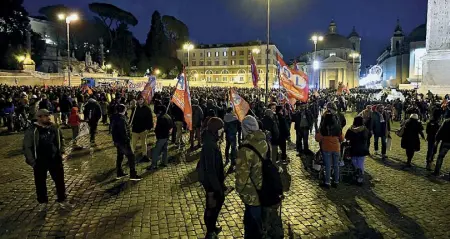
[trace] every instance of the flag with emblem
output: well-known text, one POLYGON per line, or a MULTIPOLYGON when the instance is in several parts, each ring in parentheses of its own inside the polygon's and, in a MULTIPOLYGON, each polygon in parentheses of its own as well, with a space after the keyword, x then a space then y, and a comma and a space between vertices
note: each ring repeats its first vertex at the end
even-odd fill
POLYGON ((178 76, 178 81, 176 89, 171 101, 180 108, 183 112, 185 121, 189 130, 192 130, 192 113, 191 98, 189 88, 189 86, 185 72, 184 68, 182 73, 178 76))
POLYGON ((232 105, 235 113, 240 122, 242 122, 245 117, 250 109, 250 107, 248 103, 238 94, 237 93, 234 89, 230 89, 229 98, 232 105))
POLYGON ((251 66, 251 71, 252 77, 253 85, 256 89, 258 87, 259 75, 257 69, 256 64, 252 55, 250 60, 251 66))
POLYGON ((281 86, 286 90, 289 101, 292 102, 298 100, 303 102, 307 102, 309 97, 308 78, 306 74, 300 70, 290 69, 279 55, 277 55, 278 65, 278 75, 281 86))
POLYGON ((148 77, 150 78, 149 79, 144 88, 144 89, 141 94, 142 96, 145 100, 147 104, 151 104, 150 103, 154 95, 156 88, 156 76, 152 75, 148 77))

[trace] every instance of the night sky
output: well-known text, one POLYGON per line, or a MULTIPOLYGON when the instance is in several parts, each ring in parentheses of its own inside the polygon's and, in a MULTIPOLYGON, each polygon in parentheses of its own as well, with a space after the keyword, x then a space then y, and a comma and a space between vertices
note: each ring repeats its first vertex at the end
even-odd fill
MULTIPOLYGON (((373 64, 383 49, 388 45, 396 24, 398 17, 406 35, 417 26, 426 22, 427 0, 279 0, 271 0, 271 41, 275 43, 283 54, 285 59, 289 59, 299 55, 303 52, 311 50, 313 45, 309 38, 315 32, 326 33, 331 19, 336 20, 338 33, 347 36, 354 25, 362 38, 362 56, 364 65, 373 64)), ((97 2, 108 2, 134 14, 140 23, 131 30, 140 41, 144 43, 150 27, 151 14, 157 9, 162 15, 172 15, 184 22, 189 27, 190 36, 194 43, 232 43, 266 39, 266 0, 112 0, 106 1, 101 0, 97 2)), ((75 9, 85 17, 92 17, 87 5, 93 0, 68 0, 64 1, 56 0, 24 0, 24 4, 30 15, 37 15, 40 7, 55 4, 62 4, 75 9)))

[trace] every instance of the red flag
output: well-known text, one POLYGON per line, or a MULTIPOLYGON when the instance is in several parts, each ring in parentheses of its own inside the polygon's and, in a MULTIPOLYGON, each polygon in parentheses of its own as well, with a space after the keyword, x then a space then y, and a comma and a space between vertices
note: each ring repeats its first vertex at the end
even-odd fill
POLYGON ((253 85, 256 89, 257 88, 259 79, 259 77, 255 61, 254 60, 253 55, 252 54, 250 61, 251 65, 251 69, 253 85))
POLYGON ((231 103, 232 103, 234 111, 236 115, 240 122, 242 122, 245 117, 250 109, 250 107, 248 103, 242 98, 240 97, 241 96, 234 91, 236 90, 230 89, 230 94, 229 98, 231 103))
POLYGON ((280 84, 286 89, 289 101, 293 101, 293 99, 298 100, 303 102, 307 102, 309 97, 308 80, 308 76, 303 72, 299 70, 290 69, 279 55, 277 55, 278 63, 280 68, 279 71, 280 84))
POLYGON ((176 89, 171 101, 180 108, 183 112, 185 121, 189 130, 192 130, 192 115, 191 98, 190 94, 189 87, 184 69, 183 68, 183 73, 178 77, 178 81, 176 89))
POLYGON ((147 104, 150 104, 151 101, 154 95, 154 94, 156 87, 156 77, 153 75, 152 74, 149 78, 149 79, 144 88, 144 89, 141 94, 142 96, 145 100, 147 104))

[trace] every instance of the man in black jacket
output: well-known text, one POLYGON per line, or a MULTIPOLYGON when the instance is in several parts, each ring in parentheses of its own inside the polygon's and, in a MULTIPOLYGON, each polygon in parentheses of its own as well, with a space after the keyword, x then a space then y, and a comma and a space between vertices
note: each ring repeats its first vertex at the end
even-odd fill
POLYGON ((135 152, 137 143, 139 140, 141 145, 142 159, 143 162, 150 162, 147 156, 147 137, 148 131, 153 128, 153 116, 151 110, 145 103, 144 98, 140 95, 138 98, 137 105, 131 114, 131 118, 130 123, 132 127, 132 135, 131 146, 133 151, 135 152))
POLYGON ((98 123, 100 119, 102 116, 101 108, 99 104, 95 99, 93 96, 91 99, 89 99, 87 104, 85 105, 83 113, 84 114, 84 118, 88 123, 90 134, 90 141, 92 146, 96 145, 95 144, 95 136, 97 131, 98 123))
POLYGON ((278 161, 278 149, 280 132, 279 129, 279 123, 277 118, 272 110, 273 109, 268 109, 265 111, 265 115, 262 121, 263 125, 263 129, 269 133, 268 137, 271 145, 270 151, 271 153, 270 157, 273 163, 277 163, 275 162, 278 161))
POLYGON ((190 147, 192 152, 194 149, 194 139, 197 139, 198 144, 197 145, 198 148, 202 147, 201 146, 201 128, 204 117, 202 108, 198 105, 198 100, 194 99, 192 101, 192 115, 193 129, 190 133, 190 147))
POLYGON ((299 103, 301 102, 297 103, 297 111, 294 116, 295 127, 296 133, 296 148, 298 153, 307 152, 309 149, 309 141, 308 143, 309 134, 310 130, 311 130, 314 123, 313 115, 312 114, 305 103, 299 103), (303 148, 302 145, 302 141, 303 143, 303 148))
POLYGON ((157 123, 155 129, 155 135, 157 140, 153 149, 152 150, 152 164, 146 169, 153 170, 157 169, 157 163, 160 155, 162 154, 162 162, 159 166, 163 167, 167 166, 168 162, 167 153, 168 155, 168 143, 170 132, 173 127, 173 122, 170 116, 166 112, 166 108, 163 104, 154 109, 157 116, 157 123))
POLYGON ((182 139, 182 132, 184 120, 184 114, 183 112, 177 105, 173 104, 171 109, 171 113, 173 120, 175 123, 175 135, 172 135, 172 137, 175 136, 175 143, 178 148, 181 148, 183 144, 182 139))
POLYGON ((443 161, 446 155, 450 149, 450 115, 446 115, 446 119, 438 131, 436 135, 436 148, 440 141, 442 141, 441 146, 440 144, 439 152, 436 163, 435 169, 433 174, 436 176, 439 176, 443 161))
POLYGON ((25 131, 25 134, 23 142, 23 147, 26 163, 33 167, 35 184, 36 186, 37 199, 40 205, 39 208, 42 212, 47 209, 48 198, 47 193, 47 185, 46 181, 47 177, 47 172, 49 172, 52 178, 55 183, 57 195, 57 201, 62 208, 68 209, 72 207, 66 200, 66 191, 64 180, 63 158, 64 150, 64 140, 60 130, 57 125, 53 124, 50 120, 50 112, 44 108, 36 112, 37 122, 25 131))
POLYGON ((72 103, 69 101, 68 96, 68 95, 64 94, 60 102, 60 107, 62 119, 62 123, 65 125, 67 125, 67 121, 71 111, 72 107, 72 103))
POLYGON ((117 153, 116 165, 117 175, 117 180, 127 175, 123 171, 122 167, 122 163, 125 155, 127 157, 130 170, 130 180, 135 181, 141 180, 141 177, 137 175, 135 167, 135 156, 131 147, 131 134, 130 129, 127 118, 125 115, 126 111, 126 106, 122 104, 117 106, 118 114, 114 114, 111 122, 112 136, 115 147, 116 145, 117 153))

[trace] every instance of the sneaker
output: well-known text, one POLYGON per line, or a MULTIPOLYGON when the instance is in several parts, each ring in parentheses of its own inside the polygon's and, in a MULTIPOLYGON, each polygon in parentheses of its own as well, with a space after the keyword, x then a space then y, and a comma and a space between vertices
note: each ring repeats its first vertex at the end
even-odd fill
POLYGON ((74 208, 74 205, 67 202, 68 201, 62 201, 64 202, 59 202, 59 206, 63 209, 68 210, 74 208))
POLYGON ((136 176, 131 176, 130 179, 132 181, 138 181, 142 180, 142 177, 138 175, 134 175, 136 176))
POLYGON ((121 173, 117 175, 116 179, 119 180, 128 175, 129 174, 121 173))
POLYGON ((48 204, 46 203, 40 203, 38 206, 38 211, 41 212, 47 211, 48 207, 48 204))

